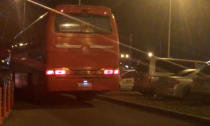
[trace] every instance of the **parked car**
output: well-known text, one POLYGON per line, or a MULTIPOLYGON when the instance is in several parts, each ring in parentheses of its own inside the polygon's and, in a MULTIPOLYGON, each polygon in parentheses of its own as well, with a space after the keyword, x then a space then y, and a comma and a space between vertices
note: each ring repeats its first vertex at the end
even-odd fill
MULTIPOLYGON (((144 65, 138 65, 140 66, 147 67, 142 75, 139 80, 141 80, 137 83, 135 83, 135 90, 136 90, 140 91, 143 95, 148 96, 152 96, 156 93, 155 89, 156 90, 157 81, 160 81, 160 78, 171 78, 169 77, 174 76, 175 73, 178 73, 184 70, 189 68, 192 69, 199 69, 204 67, 207 65, 206 63, 201 61, 188 60, 169 58, 152 58, 146 62, 140 63, 144 65)), ((136 70, 141 71, 141 68, 138 69, 136 70)))
MULTIPOLYGON (((156 81, 158 81, 160 77, 167 77, 173 75, 173 74, 178 72, 184 69, 184 68, 181 67, 170 63, 164 60, 157 58, 152 58, 147 62, 149 63, 143 63, 148 65, 146 66, 144 65, 143 67, 147 67, 147 69, 144 68, 144 75, 143 73, 140 80, 135 86, 135 90, 136 90, 140 91, 143 95, 148 96, 153 96, 155 92, 155 85, 156 81)), ((141 68, 138 70, 141 71, 141 68)))
POLYGON ((203 94, 207 95, 205 94, 209 95, 210 93, 210 65, 208 65, 202 69, 198 72, 196 77, 194 78, 194 82, 193 86, 191 90, 192 93, 197 94, 203 94))
POLYGON ((160 77, 156 82, 154 88, 155 86, 155 94, 166 96, 171 96, 179 98, 183 98, 190 93, 190 92, 194 85, 194 79, 197 75, 197 73, 201 70, 197 69, 187 69, 171 76, 165 77, 160 77))
POLYGON ((133 90, 135 79, 137 73, 136 70, 132 69, 133 70, 127 70, 121 71, 121 77, 120 86, 120 90, 133 90))

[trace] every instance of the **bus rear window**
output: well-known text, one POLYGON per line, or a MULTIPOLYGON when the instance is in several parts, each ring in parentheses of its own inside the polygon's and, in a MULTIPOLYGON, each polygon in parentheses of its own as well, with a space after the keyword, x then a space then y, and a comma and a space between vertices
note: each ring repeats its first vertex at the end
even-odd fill
POLYGON ((105 16, 91 15, 70 15, 76 18, 80 19, 89 23, 97 27, 101 28, 102 29, 98 29, 93 27, 86 24, 81 23, 68 18, 61 15, 57 15, 56 17, 55 24, 55 31, 61 33, 107 33, 112 33, 111 21, 109 16, 105 16))

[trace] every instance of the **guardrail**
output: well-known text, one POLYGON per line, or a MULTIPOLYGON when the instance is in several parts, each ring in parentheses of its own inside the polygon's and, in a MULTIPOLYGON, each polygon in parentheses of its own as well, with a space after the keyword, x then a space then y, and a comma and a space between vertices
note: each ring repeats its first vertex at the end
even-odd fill
POLYGON ((14 103, 14 82, 12 78, 12 75, 11 74, 6 77, 1 77, 0 75, 0 125, 4 124, 3 123, 3 119, 4 121, 9 115, 12 111, 14 103))

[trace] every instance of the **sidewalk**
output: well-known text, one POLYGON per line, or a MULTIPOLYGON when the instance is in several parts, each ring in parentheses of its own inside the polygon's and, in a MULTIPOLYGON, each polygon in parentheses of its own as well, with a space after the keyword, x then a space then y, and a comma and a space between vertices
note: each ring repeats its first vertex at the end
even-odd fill
POLYGON ((199 118, 210 121, 210 102, 208 102, 192 98, 180 100, 171 98, 167 98, 151 97, 145 97, 141 95, 141 94, 137 92, 127 91, 119 91, 115 92, 110 92, 100 96, 100 97, 105 98, 106 98, 117 101, 124 102, 131 104, 139 105, 142 107, 143 107, 161 110, 171 112, 169 113, 173 112, 184 115, 191 116, 199 118))

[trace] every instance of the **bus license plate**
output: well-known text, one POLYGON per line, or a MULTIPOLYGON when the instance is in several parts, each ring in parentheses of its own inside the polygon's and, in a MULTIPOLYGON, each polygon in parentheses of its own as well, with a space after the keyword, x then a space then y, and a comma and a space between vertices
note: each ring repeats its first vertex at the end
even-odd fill
POLYGON ((80 82, 79 84, 78 82, 78 87, 81 88, 92 88, 92 83, 88 82, 80 82))

